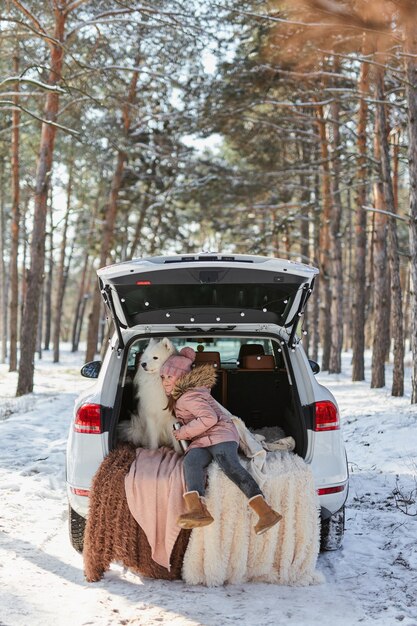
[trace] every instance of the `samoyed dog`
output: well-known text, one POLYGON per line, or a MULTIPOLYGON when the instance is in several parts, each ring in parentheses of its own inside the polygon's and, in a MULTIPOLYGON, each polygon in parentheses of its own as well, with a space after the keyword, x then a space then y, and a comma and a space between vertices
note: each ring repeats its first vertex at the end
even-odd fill
POLYGON ((161 367, 168 357, 177 352, 171 341, 167 338, 157 340, 152 338, 141 356, 139 366, 133 381, 135 397, 137 401, 137 412, 131 416, 131 421, 120 423, 118 429, 119 438, 124 441, 129 441, 137 447, 156 449, 162 446, 172 447, 181 454, 181 449, 179 444, 172 434, 173 425, 176 420, 172 413, 166 408, 168 399, 163 388, 160 376, 161 367))

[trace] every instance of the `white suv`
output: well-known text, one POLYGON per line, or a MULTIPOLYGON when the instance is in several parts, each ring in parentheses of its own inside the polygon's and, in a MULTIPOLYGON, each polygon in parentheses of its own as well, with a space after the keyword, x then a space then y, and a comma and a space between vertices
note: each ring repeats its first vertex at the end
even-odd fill
POLYGON ((295 451, 311 466, 321 506, 321 547, 325 550, 337 549, 341 545, 344 529, 344 509, 348 488, 348 468, 336 401, 328 389, 319 384, 313 375, 319 371, 318 365, 307 358, 298 336, 305 305, 311 293, 318 269, 286 260, 258 256, 203 254, 145 258, 108 266, 98 270, 100 290, 114 322, 116 330, 103 361, 87 362, 80 373, 97 381, 77 399, 67 447, 67 482, 70 536, 73 547, 82 552, 85 521, 88 511, 88 495, 93 476, 106 455, 117 445, 117 425, 135 409, 133 382, 139 357, 151 338, 169 337, 177 348, 187 345, 194 347, 199 357, 214 364, 218 370, 217 382, 212 394, 234 414, 242 418, 251 430, 279 429, 296 441, 295 451))

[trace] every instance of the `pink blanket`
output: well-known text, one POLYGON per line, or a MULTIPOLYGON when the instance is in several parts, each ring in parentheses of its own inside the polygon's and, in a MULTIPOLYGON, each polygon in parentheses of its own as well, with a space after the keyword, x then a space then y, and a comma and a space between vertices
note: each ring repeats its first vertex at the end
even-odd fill
POLYGON ((125 480, 125 486, 127 502, 132 515, 145 533, 151 548, 152 559, 159 564, 170 570, 170 556, 180 530, 176 523, 178 515, 184 512, 184 502, 182 496, 185 491, 182 467, 182 457, 171 449, 166 447, 154 450, 140 448, 136 449, 136 457, 125 480))

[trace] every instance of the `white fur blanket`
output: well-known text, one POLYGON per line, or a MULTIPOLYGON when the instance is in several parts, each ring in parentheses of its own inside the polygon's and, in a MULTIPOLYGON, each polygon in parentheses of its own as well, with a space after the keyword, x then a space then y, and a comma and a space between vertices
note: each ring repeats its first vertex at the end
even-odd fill
POLYGON ((246 497, 224 474, 214 462, 209 469, 209 485, 207 493, 207 506, 216 521, 207 527, 193 530, 184 558, 182 577, 188 584, 203 584, 209 586, 217 586, 226 583, 241 583, 251 581, 278 583, 286 585, 308 585, 323 582, 323 577, 316 569, 316 562, 319 551, 320 528, 318 499, 311 470, 301 458, 291 452, 268 452, 265 469, 268 476, 263 488, 267 501, 284 516, 280 523, 262 535, 256 535, 253 529, 257 516, 248 506, 246 497))

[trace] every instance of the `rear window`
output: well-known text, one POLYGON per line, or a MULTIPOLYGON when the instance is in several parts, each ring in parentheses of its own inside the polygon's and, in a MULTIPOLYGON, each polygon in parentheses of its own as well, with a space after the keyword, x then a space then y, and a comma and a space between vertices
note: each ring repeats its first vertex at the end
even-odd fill
MULTIPOLYGON (((219 352, 222 366, 236 368, 241 350, 243 345, 255 345, 259 348, 258 352, 267 355, 274 355, 273 343, 271 339, 257 337, 253 339, 234 337, 176 337, 168 336, 178 351, 185 346, 191 347, 197 352, 219 352)), ((142 339, 133 343, 130 349, 128 359, 128 367, 134 367, 137 354, 143 352, 149 343, 149 339, 142 339)))

